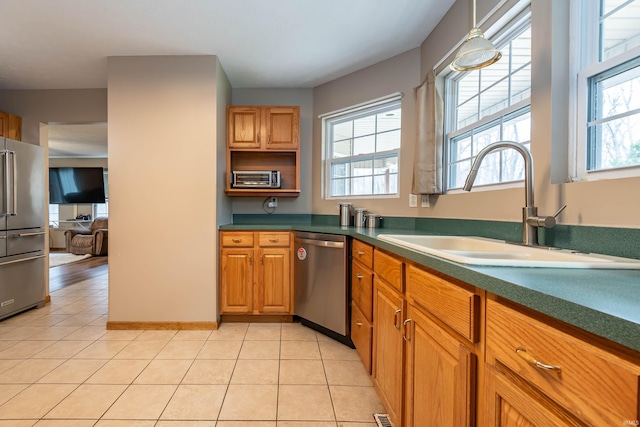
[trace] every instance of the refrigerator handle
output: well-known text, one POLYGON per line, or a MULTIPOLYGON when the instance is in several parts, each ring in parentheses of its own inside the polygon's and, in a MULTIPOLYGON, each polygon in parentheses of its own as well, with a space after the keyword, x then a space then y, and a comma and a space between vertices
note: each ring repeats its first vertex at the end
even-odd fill
POLYGON ((2 197, 0 201, 0 215, 5 216, 9 214, 8 209, 9 178, 9 167, 8 150, 0 150, 0 154, 2 158, 2 162, 0 164, 0 168, 1 166, 3 171, 1 179, 4 187, 1 192, 2 197))
POLYGON ((12 170, 13 174, 12 179, 12 210, 7 209, 9 216, 17 216, 17 195, 18 191, 17 186, 17 166, 16 151, 7 151, 12 157, 13 160, 12 165, 12 170))

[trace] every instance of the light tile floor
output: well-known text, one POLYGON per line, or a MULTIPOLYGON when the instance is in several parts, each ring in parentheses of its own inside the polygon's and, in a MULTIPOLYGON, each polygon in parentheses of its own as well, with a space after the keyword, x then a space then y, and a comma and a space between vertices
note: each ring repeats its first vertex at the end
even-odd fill
POLYGON ((372 414, 385 411, 356 351, 299 324, 222 324, 218 331, 107 331, 105 326, 107 318, 108 276, 100 277, 52 292, 52 303, 42 308, 32 310, 0 322, 0 427, 44 426, 157 427, 376 427, 372 414))

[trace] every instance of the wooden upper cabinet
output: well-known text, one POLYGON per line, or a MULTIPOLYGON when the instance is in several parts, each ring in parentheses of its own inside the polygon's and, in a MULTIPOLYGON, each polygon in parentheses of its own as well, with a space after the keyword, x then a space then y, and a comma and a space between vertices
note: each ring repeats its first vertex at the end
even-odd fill
POLYGON ((279 149, 288 150, 297 149, 299 145, 299 120, 300 112, 299 107, 271 107, 264 110, 264 133, 266 137, 266 149, 279 149))
POLYGON ((227 146, 231 149, 276 150, 296 150, 299 146, 299 124, 300 108, 297 106, 275 107, 249 106, 229 106, 227 110, 227 146))
POLYGON ((22 133, 21 131, 22 125, 22 121, 21 117, 17 116, 4 112, 0 111, 0 137, 4 137, 20 141, 22 137, 22 133))
POLYGON ((229 148, 249 148, 258 149, 261 145, 261 133, 260 129, 261 107, 242 107, 228 107, 227 112, 227 144, 229 148))

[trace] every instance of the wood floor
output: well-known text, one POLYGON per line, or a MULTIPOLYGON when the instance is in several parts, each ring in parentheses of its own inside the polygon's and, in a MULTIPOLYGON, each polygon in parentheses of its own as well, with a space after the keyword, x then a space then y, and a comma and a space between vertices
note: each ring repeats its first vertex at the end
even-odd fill
POLYGON ((101 256, 99 257, 93 257, 77 262, 54 267, 49 269, 49 291, 51 292, 73 284, 108 273, 108 256, 101 256))

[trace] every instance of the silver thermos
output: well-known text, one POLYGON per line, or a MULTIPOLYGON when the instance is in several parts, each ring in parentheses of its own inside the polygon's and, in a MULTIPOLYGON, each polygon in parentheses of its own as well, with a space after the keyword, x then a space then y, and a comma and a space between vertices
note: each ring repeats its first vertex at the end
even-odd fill
POLYGON ((340 226, 350 226, 351 224, 351 217, 352 219, 351 211, 352 203, 345 202, 343 203, 339 203, 338 208, 339 206, 340 216, 340 226))

